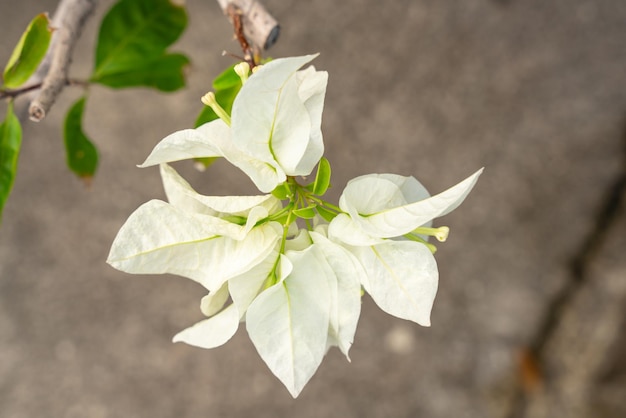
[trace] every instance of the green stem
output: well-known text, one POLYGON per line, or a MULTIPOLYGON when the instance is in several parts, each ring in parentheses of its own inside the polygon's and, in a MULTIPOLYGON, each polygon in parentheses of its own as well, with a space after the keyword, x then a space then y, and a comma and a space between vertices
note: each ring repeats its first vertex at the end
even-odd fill
POLYGON ((293 202, 290 202, 290 209, 288 213, 287 220, 283 226, 283 233, 280 250, 279 254, 283 254, 285 250, 285 248, 287 237, 288 231, 290 226, 293 221, 292 219, 294 204, 293 206, 293 202))
POLYGON ((420 243, 424 245, 434 254, 437 250, 436 246, 428 242, 421 237, 412 233, 408 233, 410 234, 405 234, 404 237, 412 241, 420 243))
POLYGON ((323 200, 322 198, 316 197, 312 195, 309 195, 308 198, 309 200, 314 202, 328 209, 337 213, 344 213, 344 211, 339 207, 323 200))

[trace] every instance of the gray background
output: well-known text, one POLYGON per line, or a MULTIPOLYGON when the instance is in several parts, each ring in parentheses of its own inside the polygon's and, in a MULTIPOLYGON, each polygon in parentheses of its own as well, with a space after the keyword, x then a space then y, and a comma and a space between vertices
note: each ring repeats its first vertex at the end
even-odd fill
MULTIPOLYGON (((26 122, 18 175, 0 230, 0 417, 288 417, 626 417, 626 256, 626 210, 623 202, 626 177, 626 2, 620 0, 310 1, 269 0, 265 3, 282 24, 281 38, 269 55, 276 57, 321 52, 314 65, 330 73, 323 125, 327 155, 334 167, 332 198, 336 198, 348 179, 371 171, 415 175, 434 193, 443 190, 484 165, 485 172, 464 206, 441 221, 452 229, 449 241, 439 246, 440 287, 429 329, 385 315, 366 297, 349 364, 333 349, 299 398, 294 401, 261 361, 243 329, 224 347, 207 351, 169 342, 174 334, 200 319, 199 302, 204 290, 193 282, 173 276, 130 276, 111 269, 104 261, 117 230, 136 207, 151 198, 164 198, 157 169, 136 169, 156 143, 170 132, 191 126, 212 78, 231 62, 220 51, 239 52, 228 23, 214 1, 189 0, 190 26, 175 47, 193 58, 187 89, 166 96, 143 89, 114 91, 93 85, 89 91, 84 127, 102 152, 99 173, 88 189, 65 168, 61 129, 66 108, 82 94, 79 88, 66 89, 48 118, 40 124, 26 122), (537 363, 522 353, 534 346, 537 363)), ((2 1, 0 5, 0 61, 6 61, 25 26, 38 11, 54 11, 55 0, 2 1)), ((246 177, 221 162, 202 174, 185 164, 176 165, 198 190, 212 194, 239 194, 255 192, 246 177)), ((113 1, 101 1, 79 44, 71 77, 86 78, 92 69, 94 42, 99 20, 113 1)))

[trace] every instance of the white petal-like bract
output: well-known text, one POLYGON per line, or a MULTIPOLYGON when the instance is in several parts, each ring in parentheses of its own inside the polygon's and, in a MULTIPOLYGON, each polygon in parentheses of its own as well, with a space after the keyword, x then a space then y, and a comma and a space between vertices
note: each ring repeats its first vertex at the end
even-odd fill
POLYGON ((262 292, 249 307, 246 316, 247 331, 259 354, 271 370, 286 387, 295 399, 318 368, 325 354, 328 334, 330 302, 329 287, 318 259, 319 255, 313 246, 301 252, 291 252, 287 255, 293 264, 293 269, 287 278, 262 292))
POLYGON ((230 129, 223 121, 217 119, 198 128, 181 130, 171 134, 158 143, 151 153, 147 158, 139 167, 146 167, 171 162, 194 158, 217 157, 224 156, 216 144, 217 141, 227 141, 230 137, 230 129))
POLYGON ((217 291, 211 292, 205 296, 201 299, 200 310, 205 316, 210 317, 221 311, 229 297, 228 285, 225 282, 217 291))
MULTIPOLYGON (((363 237, 368 236, 372 238, 390 238, 402 236, 429 222, 450 212, 460 205, 472 189, 481 173, 481 169, 463 181, 443 192, 431 197, 427 197, 427 192, 420 183, 413 179, 392 175, 366 175, 354 179, 349 182, 340 198, 340 207, 349 214, 351 220, 354 224, 349 227, 359 229, 361 237, 348 237, 342 234, 348 231, 348 226, 342 225, 341 232, 334 231, 331 221, 331 230, 334 236, 352 245, 370 245, 363 237)), ((344 218, 336 222, 347 222, 344 218)))
MULTIPOLYGON (((312 129, 317 137, 320 126, 312 126, 312 122, 321 123, 321 112, 327 77, 315 77, 316 73, 304 72, 302 77, 296 77, 298 69, 315 58, 315 54, 309 56, 276 59, 266 64, 248 79, 233 103, 232 116, 233 141, 240 149, 244 149, 257 159, 270 163, 277 161, 284 172, 288 175, 305 175, 311 172, 298 173, 295 169, 303 157, 309 143, 312 129), (304 100, 299 96, 299 87, 305 83, 304 100), (301 78, 309 78, 315 81, 314 85, 305 81, 301 78), (311 96, 321 96, 322 100, 311 99, 311 96), (305 100, 310 100, 309 108, 305 104, 305 100), (315 119, 308 114, 313 111, 315 119)), ((307 169, 314 169, 315 163, 307 169)), ((316 160, 322 157, 320 152, 316 160)))
POLYGON ((227 342, 237 331, 239 323, 239 315, 235 305, 231 305, 212 317, 201 321, 190 327, 180 332, 173 337, 173 342, 183 342, 198 347, 208 349, 220 346, 227 342))
POLYGON ((298 71, 304 65, 314 59, 316 55, 277 59, 260 67, 245 83, 234 100, 230 128, 224 121, 217 119, 194 129, 181 130, 166 137, 158 144, 140 167, 144 167, 192 158, 223 157, 246 173, 261 191, 267 193, 286 180, 287 176, 309 175, 322 156, 324 149, 321 130, 322 112, 328 77, 327 73, 310 68, 298 71))
POLYGON ((244 316, 249 306, 262 290, 268 279, 271 279, 276 267, 277 261, 279 257, 278 248, 269 254, 264 260, 253 268, 241 275, 231 278, 228 282, 228 287, 232 300, 239 310, 240 316, 244 316))
POLYGON ((365 232, 348 214, 340 213, 329 223, 328 232, 329 236, 334 240, 342 242, 351 245, 359 246, 362 245, 372 245, 385 242, 385 240, 381 238, 373 237, 365 232))
POLYGON ((349 247, 351 252, 358 258, 366 272, 362 282, 365 289, 380 308, 384 311, 396 317, 413 321, 424 326, 430 326, 430 314, 438 286, 438 271, 434 257, 427 247, 420 243, 409 241, 390 241, 372 246, 349 247))
POLYGON ((323 260, 327 265, 326 270, 330 270, 327 274, 329 279, 331 302, 330 312, 329 345, 336 345, 349 360, 348 352, 353 342, 361 310, 361 279, 365 274, 358 260, 345 248, 327 239, 324 235, 317 232, 310 232, 315 245, 323 256, 323 260))
POLYGON ((179 208, 192 212, 201 213, 219 217, 225 215, 231 215, 247 217, 251 209, 260 206, 265 208, 269 214, 275 213, 282 208, 281 201, 270 194, 251 196, 208 196, 197 193, 172 167, 167 164, 160 164, 160 171, 164 187, 169 203, 179 208))
POLYGON ((229 231, 223 228, 223 222, 214 223, 214 218, 204 215, 195 215, 181 210, 165 202, 153 200, 139 207, 123 225, 113 243, 107 262, 117 269, 134 274, 149 274, 170 273, 187 277, 198 282, 211 291, 216 291, 229 279, 249 270, 267 257, 281 237, 282 228, 275 222, 266 223, 249 231, 245 239, 238 240, 221 235, 229 231))

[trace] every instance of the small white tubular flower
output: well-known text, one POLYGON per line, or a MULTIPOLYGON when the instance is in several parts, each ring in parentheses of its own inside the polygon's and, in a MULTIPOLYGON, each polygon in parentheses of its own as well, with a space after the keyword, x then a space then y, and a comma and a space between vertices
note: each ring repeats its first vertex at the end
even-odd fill
POLYGON ((466 179, 440 194, 430 197, 424 187, 414 177, 406 177, 390 174, 371 174, 355 178, 348 183, 339 201, 339 206, 344 212, 331 221, 328 232, 332 238, 354 246, 379 244, 386 238, 398 237, 411 232, 421 226, 427 225, 434 219, 450 212, 460 205, 472 189, 481 173, 481 169, 466 179))
POLYGON ((265 218, 276 205, 273 197, 225 197, 215 198, 199 195, 170 168, 165 167, 162 171, 164 182, 174 203, 152 200, 139 207, 123 225, 113 243, 107 262, 117 269, 133 274, 147 274, 170 273, 184 276, 196 281, 212 292, 218 291, 227 280, 248 271, 263 261, 274 250, 282 235, 282 228, 277 222, 264 222, 256 226, 257 222, 265 218))
POLYGON ((213 157, 223 157, 246 173, 262 192, 270 192, 288 176, 309 175, 324 152, 321 130, 321 118, 328 74, 309 68, 302 71, 297 70, 312 60, 316 55, 307 56, 277 59, 265 65, 251 76, 242 87, 233 104, 230 127, 220 119, 208 123, 196 129, 182 130, 168 136, 157 145, 141 167, 192 158, 213 157))

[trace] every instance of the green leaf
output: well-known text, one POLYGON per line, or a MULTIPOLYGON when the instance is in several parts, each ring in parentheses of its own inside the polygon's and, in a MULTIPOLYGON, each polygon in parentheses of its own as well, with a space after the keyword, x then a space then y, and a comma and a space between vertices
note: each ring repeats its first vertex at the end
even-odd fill
POLYGON ((0 125, 0 220, 4 206, 12 188, 17 168, 17 164, 22 138, 22 131, 20 123, 18 119, 13 112, 13 103, 9 102, 6 118, 0 125))
MULTIPOLYGON (((198 127, 214 120, 219 118, 218 117, 211 107, 207 106, 203 106, 203 107, 196 119, 194 124, 194 128, 198 127)), ((216 95, 216 99, 219 104, 219 100, 216 95)))
POLYGON ((111 9, 104 18, 101 25, 97 42, 95 68, 91 81, 115 88, 144 86, 153 87, 162 91, 173 91, 184 86, 184 68, 189 62, 188 58, 181 54, 170 54, 165 51, 181 35, 187 24, 187 16, 184 7, 175 5, 168 0, 120 0, 111 9))
POLYGON ((26 30, 22 35, 11 56, 3 74, 4 86, 8 88, 17 88, 27 81, 34 72, 45 55, 49 45, 52 34, 52 30, 49 26, 49 19, 46 13, 41 13, 32 20, 26 30))
POLYGON ((215 90, 223 90, 235 87, 241 87, 241 79, 234 69, 237 64, 233 64, 219 75, 215 78, 212 84, 215 90))
POLYGON ((310 206, 293 210, 293 214, 300 218, 305 219, 311 219, 315 217, 316 213, 316 206, 314 205, 310 206))
POLYGON ((321 217, 328 222, 332 221, 337 215, 337 213, 332 212, 328 210, 321 206, 317 206, 316 210, 321 217))
POLYGON ((185 56, 181 54, 170 54, 157 57, 151 59, 147 58, 140 61, 134 61, 127 64, 120 63, 120 67, 116 72, 102 75, 96 80, 91 80, 112 88, 121 88, 141 86, 154 88, 161 91, 168 92, 177 90, 185 86, 185 78, 184 69, 189 63, 189 59, 185 56))
MULTIPOLYGON (((230 115, 235 98, 242 86, 241 80, 234 70, 234 65, 233 65, 220 74, 213 82, 213 89, 215 94, 216 100, 225 111, 230 115)), ((195 122, 195 128, 209 122, 218 118, 214 111, 208 106, 204 106, 197 118, 195 122)))
POLYGON ((275 197, 280 200, 285 200, 288 196, 292 194, 292 191, 288 184, 284 183, 281 183, 270 193, 275 197))
POLYGON ((330 164, 326 158, 322 157, 319 162, 315 180, 313 184, 313 188, 312 192, 316 195, 320 196, 325 194, 330 184, 331 170, 330 164))
POLYGON ((82 119, 86 98, 82 97, 69 110, 65 120, 64 131, 64 139, 66 150, 67 165, 75 174, 82 178, 90 179, 94 174, 96 170, 98 162, 98 153, 95 147, 84 133, 82 129, 82 119))

